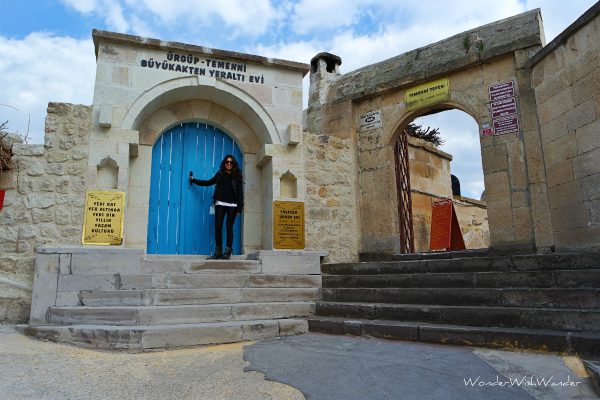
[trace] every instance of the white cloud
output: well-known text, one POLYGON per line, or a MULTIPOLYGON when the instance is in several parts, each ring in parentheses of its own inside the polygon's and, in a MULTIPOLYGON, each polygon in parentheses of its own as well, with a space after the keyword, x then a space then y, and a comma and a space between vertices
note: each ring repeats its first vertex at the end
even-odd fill
POLYGON ((541 8, 544 29, 546 38, 549 42, 571 24, 593 5, 596 1, 588 0, 571 0, 566 2, 555 0, 525 0, 528 9, 541 8))
POLYGON ((267 0, 227 0, 213 1, 183 0, 175 1, 153 0, 111 0, 99 1, 87 0, 81 4, 78 0, 61 0, 65 4, 84 14, 95 14, 104 19, 109 28, 124 33, 143 34, 148 31, 147 26, 139 23, 145 17, 149 17, 157 21, 164 27, 170 27, 175 31, 179 25, 186 31, 195 31, 200 34, 208 25, 212 29, 231 30, 230 35, 237 35, 244 34, 259 35, 265 33, 270 24, 283 15, 267 0), (215 20, 222 21, 225 25, 219 24, 215 20), (129 22, 137 19, 137 23, 129 22))
POLYGON ((29 135, 32 143, 42 143, 47 103, 51 101, 78 103, 91 105, 95 70, 95 61, 93 44, 90 38, 79 40, 39 33, 33 33, 21 40, 10 39, 0 36, 0 75, 0 105, 0 121, 9 120, 8 127, 10 131, 25 134, 28 128, 28 121, 30 116, 29 135))
POLYGON ((110 2, 112 3, 108 3, 107 14, 106 18, 109 25, 113 27, 116 30, 120 32, 126 32, 130 29, 130 24, 126 20, 123 14, 122 6, 118 3, 114 3, 110 2))
POLYGON ((357 18, 357 7, 362 2, 353 0, 322 0, 318 1, 308 0, 304 0, 294 5, 291 18, 294 31, 300 34, 305 34, 315 30, 328 30, 342 26, 348 26, 355 22, 357 18))
POLYGON ((64 4, 69 6, 81 13, 89 13, 93 11, 97 8, 97 4, 96 0, 61 0, 64 4))

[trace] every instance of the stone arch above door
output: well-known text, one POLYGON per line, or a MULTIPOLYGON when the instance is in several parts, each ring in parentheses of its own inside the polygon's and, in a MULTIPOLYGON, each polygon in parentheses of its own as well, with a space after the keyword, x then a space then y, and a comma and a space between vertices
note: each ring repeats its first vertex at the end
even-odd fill
POLYGON ((246 123, 242 117, 227 108, 208 100, 188 100, 165 106, 159 109, 140 124, 139 131, 140 135, 139 140, 141 145, 153 145, 163 132, 177 124, 188 122, 206 122, 226 132, 236 140, 244 153, 257 153, 261 146, 261 144, 253 129, 246 123))
MULTIPOLYGON (((242 90, 228 83, 209 77, 196 76, 178 78, 163 82, 155 86, 144 93, 136 100, 128 110, 121 124, 122 129, 139 130, 141 135, 156 139, 164 129, 175 122, 181 122, 190 119, 190 114, 194 120, 210 120, 210 122, 221 126, 227 130, 231 131, 225 124, 228 116, 236 115, 234 123, 243 122, 254 134, 260 144, 277 144, 282 143, 282 139, 271 117, 258 101, 242 90), (212 118, 206 118, 206 108, 200 107, 199 100, 211 103, 212 118), (159 117, 154 115, 162 109, 173 115, 162 115, 166 119, 159 123, 159 117), (151 123, 163 125, 163 129, 156 131, 156 126, 147 125, 151 123), (143 133, 142 128, 149 128, 153 131, 143 133), (199 115, 191 115, 195 111, 199 115), (174 106, 179 103, 180 107, 174 106)), ((245 153, 250 149, 244 149, 245 153)))
POLYGON ((389 124, 389 128, 384 130, 381 142, 386 145, 393 145, 400 130, 404 128, 412 121, 417 118, 425 115, 434 111, 446 111, 456 109, 464 112, 473 118, 479 126, 487 119, 489 119, 489 112, 486 103, 479 99, 469 95, 457 91, 451 93, 452 98, 450 101, 438 104, 413 111, 395 114, 389 124))

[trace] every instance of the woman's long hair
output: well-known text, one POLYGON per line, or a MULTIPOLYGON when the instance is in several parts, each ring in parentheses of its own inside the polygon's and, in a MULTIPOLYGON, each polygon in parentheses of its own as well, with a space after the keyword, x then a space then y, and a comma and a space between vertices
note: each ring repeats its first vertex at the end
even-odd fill
POLYGON ((233 167, 231 171, 231 174, 234 181, 242 181, 243 179, 242 175, 241 170, 237 161, 233 155, 229 154, 223 158, 223 159, 220 165, 220 172, 222 173, 226 173, 225 162, 229 157, 233 162, 233 167))

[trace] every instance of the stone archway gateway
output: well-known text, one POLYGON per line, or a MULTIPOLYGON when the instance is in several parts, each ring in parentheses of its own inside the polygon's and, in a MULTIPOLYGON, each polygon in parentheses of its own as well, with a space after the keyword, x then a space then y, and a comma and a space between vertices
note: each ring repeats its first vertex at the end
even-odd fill
POLYGON ((535 136, 539 134, 537 121, 529 116, 537 113, 527 63, 528 57, 542 48, 541 19, 538 9, 509 19, 493 23, 344 75, 339 74, 340 58, 324 53, 313 58, 311 76, 311 101, 307 118, 309 130, 355 141, 357 148, 358 213, 361 217, 360 227, 362 252, 399 252, 396 238, 400 236, 398 228, 396 189, 387 183, 394 181, 394 142, 399 132, 418 115, 458 108, 473 117, 479 126, 481 149, 489 219, 491 247, 498 249, 507 248, 523 250, 550 249, 553 244, 548 200, 539 194, 546 191, 545 177, 540 177, 534 154, 537 150, 535 136), (377 114, 377 123, 369 123, 362 117, 377 114), (500 34, 510 31, 510 35, 500 34))

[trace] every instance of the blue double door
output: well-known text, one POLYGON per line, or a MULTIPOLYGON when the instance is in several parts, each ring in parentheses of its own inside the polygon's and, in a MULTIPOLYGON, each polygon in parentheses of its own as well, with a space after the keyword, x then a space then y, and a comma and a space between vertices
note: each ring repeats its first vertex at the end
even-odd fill
MULTIPOLYGON (((153 147, 148 223, 147 254, 210 254, 215 249, 214 215, 210 215, 209 211, 215 186, 203 187, 189 184, 189 175, 191 170, 196 179, 208 180, 217 172, 225 155, 233 154, 241 168, 243 161, 241 151, 233 139, 216 127, 202 123, 184 123, 176 126, 163 133, 153 147)), ((233 250, 234 254, 241 254, 241 215, 238 214, 234 227, 234 237, 233 250)), ((222 246, 225 246, 225 224, 223 224, 222 246)))

